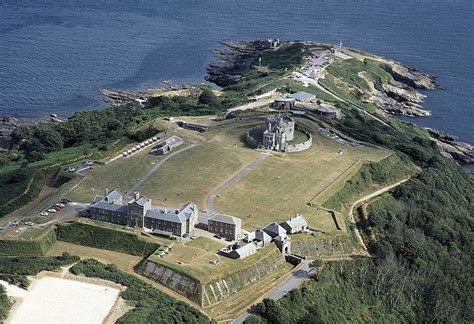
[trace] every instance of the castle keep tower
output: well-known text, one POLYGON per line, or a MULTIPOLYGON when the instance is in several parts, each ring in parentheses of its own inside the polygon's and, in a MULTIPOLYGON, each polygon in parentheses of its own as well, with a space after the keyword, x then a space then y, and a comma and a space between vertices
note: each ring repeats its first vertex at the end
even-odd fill
POLYGON ((286 152, 288 146, 287 142, 293 140, 294 136, 294 129, 295 123, 292 117, 286 116, 269 116, 266 121, 266 128, 263 134, 263 139, 262 144, 264 148, 280 151, 286 152))

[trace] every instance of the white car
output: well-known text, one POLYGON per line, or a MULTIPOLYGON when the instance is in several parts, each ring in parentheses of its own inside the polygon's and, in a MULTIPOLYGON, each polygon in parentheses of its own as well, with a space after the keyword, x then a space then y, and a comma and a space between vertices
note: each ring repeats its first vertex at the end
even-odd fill
POLYGON ((51 213, 55 213, 58 211, 56 210, 51 208, 51 209, 46 210, 51 213))
POLYGON ((48 212, 42 212, 41 211, 40 216, 48 216, 48 212))

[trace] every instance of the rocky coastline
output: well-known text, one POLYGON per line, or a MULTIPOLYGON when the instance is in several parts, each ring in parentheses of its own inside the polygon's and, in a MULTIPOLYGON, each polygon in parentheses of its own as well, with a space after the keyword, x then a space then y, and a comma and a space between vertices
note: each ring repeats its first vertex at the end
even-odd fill
POLYGON ((461 142, 459 141, 458 137, 430 128, 425 128, 436 143, 445 156, 449 157, 461 165, 474 164, 474 146, 467 143, 461 142))
MULTIPOLYGON (((437 88, 436 77, 400 63, 382 58, 377 56, 383 69, 392 75, 393 80, 388 83, 371 84, 372 90, 368 99, 377 104, 384 113, 392 115, 404 115, 418 117, 430 116, 431 112, 422 106, 423 99, 427 97, 417 90, 431 90, 437 88)), ((259 40, 253 41, 223 42, 221 47, 214 50, 216 61, 208 65, 206 80, 222 87, 229 86, 235 84, 247 73, 252 69, 252 65, 263 50, 275 47, 274 40, 259 40)), ((197 87, 186 85, 176 85, 169 81, 163 81, 162 87, 142 90, 118 90, 100 89, 106 103, 113 105, 133 104, 146 105, 147 100, 151 97, 164 94, 185 94, 181 91, 191 91, 197 87)), ((471 144, 460 142, 457 137, 431 128, 425 128, 443 153, 461 165, 474 164, 474 149, 471 144)), ((20 125, 30 125, 42 121, 59 122, 64 121, 53 114, 49 118, 33 121, 18 121, 15 117, 5 116, 0 119, 0 151, 8 150, 11 139, 11 132, 20 125)), ((352 48, 350 51, 363 55, 368 55, 352 48)), ((305 42, 305 44, 314 44, 320 46, 324 44, 312 42, 305 42)), ((287 41, 278 41, 279 44, 292 43, 287 41)))

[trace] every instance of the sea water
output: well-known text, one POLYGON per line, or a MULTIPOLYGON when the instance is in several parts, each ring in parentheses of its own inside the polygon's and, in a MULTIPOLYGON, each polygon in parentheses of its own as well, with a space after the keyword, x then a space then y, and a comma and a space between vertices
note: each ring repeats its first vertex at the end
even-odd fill
POLYGON ((278 1, 262 0, 142 1, 108 0, 54 1, 42 0, 18 1, 0 1, 0 116, 5 114, 23 118, 41 117, 53 113, 66 116, 75 111, 103 107, 99 89, 135 89, 160 86, 161 80, 171 80, 178 84, 204 82, 206 67, 213 59, 212 50, 225 40, 249 40, 271 38, 312 40, 337 43, 385 56, 438 76, 438 82, 444 90, 426 91, 425 107, 433 112, 433 116, 428 118, 403 118, 421 125, 432 127, 458 135, 463 141, 474 142, 473 57, 473 1, 449 0, 362 0, 358 1, 320 0, 278 1))

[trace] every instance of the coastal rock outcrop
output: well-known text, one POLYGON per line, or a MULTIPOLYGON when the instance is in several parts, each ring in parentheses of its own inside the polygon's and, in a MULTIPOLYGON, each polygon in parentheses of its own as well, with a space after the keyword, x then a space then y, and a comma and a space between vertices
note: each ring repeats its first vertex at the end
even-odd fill
POLYGON ((443 153, 457 162, 462 165, 470 164, 474 164, 474 147, 470 144, 459 141, 458 137, 449 134, 430 128, 425 128, 436 143, 443 153))
POLYGON ((266 41, 260 40, 255 41, 242 42, 228 42, 222 43, 223 47, 217 48, 214 52, 216 59, 214 63, 210 64, 207 70, 208 75, 204 78, 208 81, 214 83, 219 86, 224 87, 237 83, 243 75, 250 71, 252 64, 258 57, 261 52, 266 49, 272 48, 273 44, 270 40, 266 41))
POLYGON ((389 82, 391 83, 374 85, 373 98, 372 98, 384 112, 394 115, 404 115, 420 117, 430 116, 431 112, 424 109, 421 103, 425 97, 424 95, 420 93, 412 87, 398 81, 389 82))
POLYGON ((427 89, 425 90, 435 89, 437 85, 436 86, 435 76, 421 72, 414 68, 402 64, 396 63, 398 64, 385 64, 381 65, 386 71, 390 73, 395 80, 403 83, 412 87, 416 89, 427 89))

